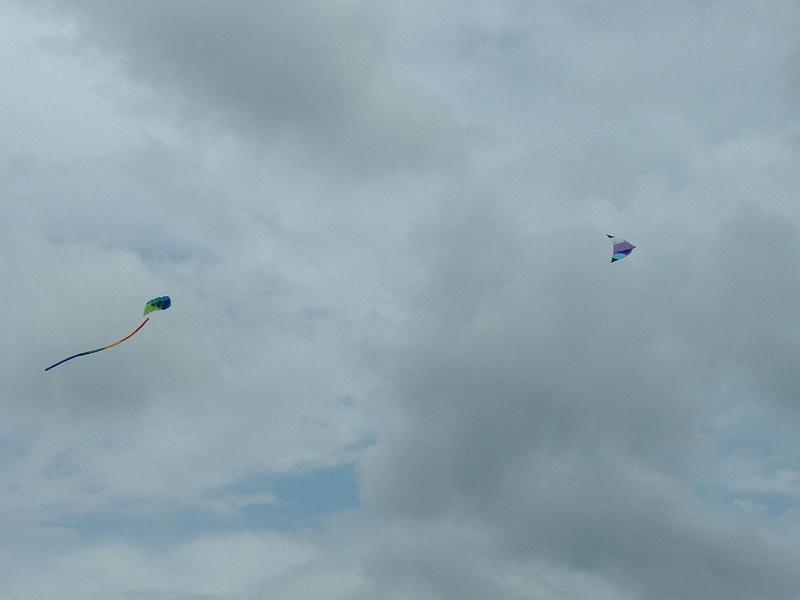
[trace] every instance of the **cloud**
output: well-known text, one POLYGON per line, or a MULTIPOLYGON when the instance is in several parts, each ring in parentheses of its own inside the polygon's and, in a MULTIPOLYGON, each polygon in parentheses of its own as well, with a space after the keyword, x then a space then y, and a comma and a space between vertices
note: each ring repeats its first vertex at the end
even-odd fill
POLYGON ((5 3, 3 123, 13 141, 0 156, 4 228, 0 280, 10 283, 3 337, 0 526, 0 590, 9 597, 188 598, 416 598, 787 599, 797 597, 797 445, 788 431, 797 418, 795 390, 798 221, 791 194, 798 187, 796 76, 798 10, 793 3, 676 3, 646 11, 630 4, 410 2, 401 9, 381 3, 262 3, 239 0, 228 3, 5 3), (115 339, 131 329, 145 299, 167 293, 175 304, 127 345, 42 374, 50 360, 115 339), (630 259, 610 266, 606 233, 622 235, 638 246, 630 259))
MULTIPOLYGON (((70 43, 95 45, 116 57, 125 73, 146 84, 154 84, 180 100, 189 113, 183 115, 200 130, 209 122, 286 150, 299 140, 303 151, 314 151, 319 159, 348 168, 381 167, 427 169, 440 162, 460 158, 465 133, 448 113, 447 105, 393 69, 383 40, 391 34, 391 11, 385 6, 349 0, 323 5, 311 2, 263 4, 249 0, 240 0, 223 6, 213 2, 199 2, 189 9, 179 1, 133 8, 125 3, 83 2, 70 7, 68 14, 75 17, 75 33, 70 43)), ((53 11, 64 12, 63 7, 41 3, 53 11)))

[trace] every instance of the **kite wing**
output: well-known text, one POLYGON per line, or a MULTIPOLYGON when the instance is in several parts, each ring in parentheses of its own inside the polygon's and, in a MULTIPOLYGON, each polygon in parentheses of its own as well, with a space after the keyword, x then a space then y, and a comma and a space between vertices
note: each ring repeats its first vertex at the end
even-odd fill
POLYGON ((635 247, 626 240, 607 234, 607 237, 611 239, 613 247, 611 262, 613 263, 622 259, 629 255, 635 247))
POLYGON ((143 316, 155 311, 168 309, 171 305, 171 300, 169 296, 162 296, 149 300, 146 304, 144 309, 143 316))

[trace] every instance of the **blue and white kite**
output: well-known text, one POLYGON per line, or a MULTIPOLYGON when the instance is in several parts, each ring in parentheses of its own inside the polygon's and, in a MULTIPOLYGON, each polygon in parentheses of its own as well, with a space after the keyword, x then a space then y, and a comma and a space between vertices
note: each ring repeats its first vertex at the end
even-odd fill
POLYGON ((607 234, 607 237, 611 239, 613 246, 612 256, 611 261, 612 263, 622 259, 629 255, 635 247, 626 240, 607 234))

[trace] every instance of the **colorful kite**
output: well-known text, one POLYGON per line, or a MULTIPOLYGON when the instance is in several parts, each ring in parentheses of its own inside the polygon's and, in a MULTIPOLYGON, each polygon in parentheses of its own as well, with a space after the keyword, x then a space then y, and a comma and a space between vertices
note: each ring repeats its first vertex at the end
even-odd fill
POLYGON ((166 296, 162 296, 149 300, 146 304, 144 309, 143 316, 147 315, 148 313, 160 310, 165 310, 171 306, 171 301, 170 297, 166 296))
POLYGON ((607 237, 611 239, 613 245, 613 249, 611 261, 612 263, 622 259, 629 255, 635 247, 626 240, 607 234, 607 237))
MULTIPOLYGON (((111 348, 118 345, 134 336, 149 320, 149 316, 131 333, 118 341, 106 346, 96 349, 76 354, 68 357, 46 368, 45 372, 63 363, 73 359, 79 357, 98 352, 111 348)), ((148 301, 145 306, 143 315, 159 310, 165 310, 171 306, 171 299, 167 296, 162 296, 148 301)))

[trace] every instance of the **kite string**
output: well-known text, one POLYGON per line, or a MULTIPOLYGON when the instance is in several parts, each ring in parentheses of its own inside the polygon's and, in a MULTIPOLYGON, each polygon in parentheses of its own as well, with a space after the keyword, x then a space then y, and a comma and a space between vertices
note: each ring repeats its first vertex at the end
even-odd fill
POLYGON ((118 341, 106 346, 96 349, 76 354, 68 357, 46 368, 45 367, 45 372, 63 363, 73 359, 79 357, 98 352, 115 346, 125 341, 130 338, 143 328, 145 324, 150 320, 147 317, 133 332, 118 341))

